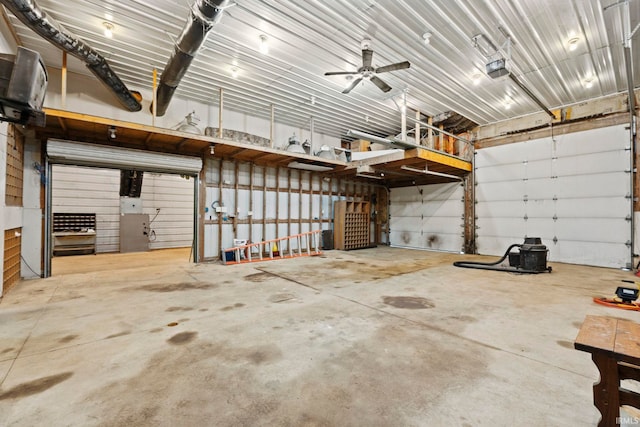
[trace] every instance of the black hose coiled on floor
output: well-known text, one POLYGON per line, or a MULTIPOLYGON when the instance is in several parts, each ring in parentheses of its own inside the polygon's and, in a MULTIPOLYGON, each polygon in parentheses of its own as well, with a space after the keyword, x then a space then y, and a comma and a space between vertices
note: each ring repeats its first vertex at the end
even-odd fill
POLYGON ((480 269, 509 272, 527 274, 536 274, 544 272, 551 272, 551 267, 549 267, 545 270, 540 271, 536 270, 521 269, 512 267, 499 267, 498 265, 507 259, 511 250, 516 247, 521 248, 523 244, 511 244, 502 257, 497 261, 489 263, 470 261, 457 261, 452 264, 457 267, 480 269))

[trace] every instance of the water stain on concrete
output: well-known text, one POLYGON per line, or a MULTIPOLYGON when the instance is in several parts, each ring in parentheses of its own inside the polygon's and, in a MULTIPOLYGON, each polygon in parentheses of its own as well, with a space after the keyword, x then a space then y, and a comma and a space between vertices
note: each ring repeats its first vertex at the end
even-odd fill
POLYGON ((123 336, 131 334, 131 331, 123 331, 118 333, 117 333, 107 336, 106 339, 117 338, 115 337, 123 336))
POLYGON ((52 387, 70 378, 73 374, 73 372, 67 372, 63 373, 41 378, 28 382, 20 384, 6 391, 0 393, 0 400, 14 399, 29 396, 43 392, 52 387))
POLYGON ((277 276, 271 273, 267 272, 259 272, 261 273, 256 273, 248 275, 243 277, 245 281, 258 282, 263 282, 277 277, 277 276))
POLYGON ((246 358, 251 362, 256 365, 272 362, 281 358, 283 353, 278 349, 274 347, 262 347, 248 353, 247 352, 246 358))
POLYGON ((197 311, 201 312, 205 312, 208 311, 208 308, 202 308, 197 311))
POLYGON ((173 336, 167 340, 168 343, 174 345, 182 345, 187 344, 191 342, 196 339, 197 333, 198 332, 182 332, 173 336))
POLYGON ((427 299, 422 297, 400 296, 384 296, 382 297, 384 304, 398 308, 407 309, 426 309, 435 307, 435 304, 431 301, 427 299))
POLYGON ((160 284, 147 285, 136 288, 135 289, 151 292, 159 292, 163 293, 172 292, 182 291, 197 290, 209 290, 217 288, 217 285, 209 283, 203 282, 182 282, 178 283, 160 284))
POLYGON ((467 323, 472 323, 477 321, 477 319, 475 317, 466 315, 458 315, 449 317, 451 319, 458 320, 467 323))
POLYGON ((295 299, 296 297, 294 294, 290 293, 280 293, 272 295, 271 295, 268 300, 273 303, 279 303, 289 301, 295 299))
POLYGON ((164 329, 162 328, 156 328, 152 329, 148 332, 153 333, 157 333, 162 331, 164 329))
POLYGON ((569 341, 563 340, 557 340, 556 343, 561 346, 566 348, 573 349, 574 349, 574 343, 569 341))
POLYGON ((6 348, 0 352, 0 354, 5 354, 10 352, 14 350, 14 348, 12 347, 8 348, 6 348))
POLYGON ((245 304, 241 303, 236 303, 232 306, 226 306, 220 309, 222 311, 229 311, 235 308, 240 308, 245 306, 245 304))
POLYGON ((173 307, 169 307, 164 311, 168 312, 185 311, 190 311, 194 309, 193 307, 187 307, 175 306, 171 306, 173 307))
POLYGON ((68 335, 58 340, 59 343, 67 343, 72 341, 78 337, 78 335, 74 335, 76 334, 72 335, 68 335))

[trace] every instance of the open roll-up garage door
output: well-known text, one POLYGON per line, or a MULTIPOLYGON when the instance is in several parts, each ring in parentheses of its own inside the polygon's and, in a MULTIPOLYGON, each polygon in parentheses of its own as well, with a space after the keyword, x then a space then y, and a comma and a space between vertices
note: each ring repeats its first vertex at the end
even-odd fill
POLYGON ((478 229, 477 246, 480 254, 501 255, 511 243, 522 243, 524 236, 540 237, 549 249, 549 257, 552 261, 620 268, 628 267, 630 263, 631 223, 631 200, 629 130, 621 125, 481 149, 476 152, 476 212, 478 229))
MULTIPOLYGON (((197 209, 198 203, 199 174, 202 168, 202 158, 194 157, 107 146, 96 144, 50 139, 47 143, 47 177, 52 176, 52 165, 57 164, 109 169, 132 170, 152 173, 181 175, 194 177, 193 192, 193 217, 192 252, 194 261, 199 259, 198 244, 198 213, 197 209)), ((49 277, 51 273, 52 244, 51 240, 52 220, 52 183, 48 181, 47 190, 45 233, 45 277, 49 277)), ((160 204, 154 202, 153 206, 157 208, 160 204)), ((151 221, 145 225, 151 226, 151 221)), ((156 208, 156 217, 159 210, 156 208)))
POLYGON ((51 139, 47 141, 47 154, 50 162, 61 164, 131 170, 138 170, 147 172, 170 173, 196 176, 202 168, 202 159, 198 157, 193 157, 123 148, 51 139))

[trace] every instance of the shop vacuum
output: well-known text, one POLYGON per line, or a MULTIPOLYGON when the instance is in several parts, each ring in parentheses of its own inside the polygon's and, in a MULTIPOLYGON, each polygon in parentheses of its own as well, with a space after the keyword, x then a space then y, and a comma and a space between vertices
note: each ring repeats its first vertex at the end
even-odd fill
POLYGON ((457 267, 481 269, 527 274, 535 274, 547 272, 551 272, 552 268, 547 266, 547 258, 548 250, 546 246, 542 244, 541 238, 535 237, 526 237, 523 244, 513 244, 509 246, 505 253, 497 262, 487 263, 468 261, 456 261, 453 265, 457 267), (508 258, 509 267, 500 265, 508 258), (518 252, 511 252, 513 248, 518 248, 518 252))

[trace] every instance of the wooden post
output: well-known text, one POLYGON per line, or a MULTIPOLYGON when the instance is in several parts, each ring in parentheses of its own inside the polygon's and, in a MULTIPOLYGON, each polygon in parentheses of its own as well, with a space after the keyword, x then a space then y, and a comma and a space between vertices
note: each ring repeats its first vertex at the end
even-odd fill
MULTIPOLYGON (((427 143, 428 148, 434 148, 433 134, 433 130, 430 126, 429 128, 428 126, 427 143)), ((428 119, 427 123, 431 126, 433 125, 433 118, 430 116, 428 119)))
MULTIPOLYGON (((438 142, 438 146, 437 149, 441 151, 444 151, 444 134, 441 132, 439 132, 438 142)), ((440 130, 444 130, 444 127, 442 123, 439 127, 440 130)))
POLYGON ((211 160, 207 154, 202 155, 203 161, 203 166, 199 174, 199 184, 198 193, 199 191, 198 200, 198 212, 196 213, 198 220, 197 228, 198 238, 198 256, 193 261, 197 263, 202 262, 204 257, 205 245, 205 218, 206 196, 206 171, 211 160))
MULTIPOLYGON (((223 256, 222 247, 223 220, 224 215, 221 211, 218 215, 218 240, 219 256, 223 256)), ((219 195, 218 199, 219 205, 222 205, 223 185, 223 164, 224 162, 221 158, 219 166, 219 184, 218 182, 219 190, 219 195)))
POLYGON ((275 121, 275 109, 274 104, 271 104, 270 126, 270 148, 274 148, 274 141, 275 121))
POLYGON ((239 238, 237 229, 238 223, 238 219, 239 205, 238 207, 239 199, 238 195, 239 177, 239 163, 237 160, 233 163, 235 164, 234 177, 234 208, 235 210, 233 218, 233 230, 235 238, 239 238))
POLYGON ((219 122, 218 133, 218 137, 222 139, 223 135, 223 107, 224 101, 223 103, 224 92, 223 88, 219 88, 219 122))
POLYGON ((274 239, 278 237, 279 229, 279 207, 280 189, 280 185, 279 176, 280 168, 278 165, 276 168, 276 209, 275 228, 275 234, 274 239))
POLYGON ((61 104, 62 110, 66 108, 67 84, 67 52, 63 50, 62 55, 62 59, 61 82, 61 104))
POLYGON ((266 223, 267 225, 266 218, 267 212, 266 208, 267 204, 267 166, 263 166, 263 201, 262 206, 263 210, 262 215, 262 241, 267 240, 266 235, 266 223))
POLYGON ((419 110, 417 110, 415 116, 416 120, 415 127, 415 134, 414 132, 415 140, 415 144, 420 145, 422 145, 421 141, 421 137, 420 118, 421 114, 419 110))
POLYGON ((299 223, 298 234, 302 234, 302 191, 303 175, 303 171, 299 171, 299 217, 298 221, 299 223))
POLYGON ((157 69, 153 67, 152 78, 152 127, 156 125, 155 121, 157 113, 157 69))
MULTIPOLYGON (((287 217, 287 236, 288 236, 292 235, 291 230, 292 205, 291 200, 292 199, 291 194, 291 168, 286 171, 288 172, 287 179, 288 187, 287 192, 288 196, 287 204, 288 202, 287 217)), ((287 243, 290 244, 289 240, 287 243)))
POLYGON ((249 196, 249 207, 248 212, 249 226, 249 235, 248 240, 252 242, 252 237, 253 215, 253 203, 254 179, 254 164, 253 161, 250 165, 250 173, 249 196))

